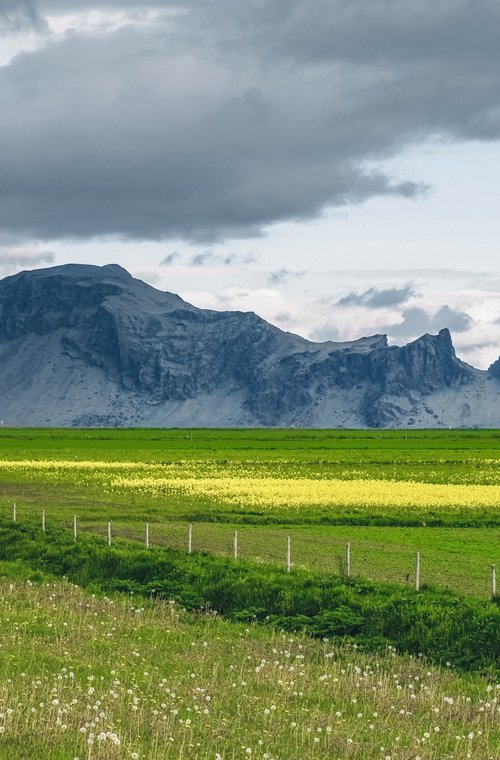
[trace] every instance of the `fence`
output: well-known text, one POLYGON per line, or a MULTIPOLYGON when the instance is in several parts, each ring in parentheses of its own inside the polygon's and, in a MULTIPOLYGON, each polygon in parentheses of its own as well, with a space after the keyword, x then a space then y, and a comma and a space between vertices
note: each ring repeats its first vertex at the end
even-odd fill
MULTIPOLYGON (((405 553, 403 563, 398 564, 398 573, 380 572, 371 578, 366 566, 366 560, 361 547, 357 547, 352 541, 331 543, 330 548, 337 550, 327 561, 325 544, 319 545, 321 561, 314 561, 314 556, 311 552, 311 537, 302 534, 294 538, 283 530, 272 530, 253 525, 230 531, 224 523, 184 523, 176 522, 154 523, 153 530, 150 522, 128 524, 118 523, 117 529, 111 520, 104 524, 79 520, 75 513, 72 519, 72 533, 76 541, 80 532, 93 533, 105 537, 110 547, 116 538, 136 544, 141 544, 147 549, 154 545, 160 547, 184 548, 189 554, 197 550, 232 556, 236 560, 242 558, 282 565, 288 574, 295 568, 294 555, 298 556, 298 567, 310 569, 336 570, 338 574, 346 578, 354 577, 352 569, 357 557, 365 560, 364 567, 359 561, 357 576, 377 580, 389 580, 395 582, 412 583, 417 591, 421 590, 423 579, 433 584, 451 586, 448 582, 442 584, 442 575, 427 573, 425 579, 426 563, 421 551, 405 553), (259 547, 254 534, 259 533, 261 541, 259 547), (242 532, 248 540, 242 543, 242 532)), ((497 598, 496 573, 496 564, 490 564, 484 575, 484 595, 488 587, 492 598, 497 598)), ((41 513, 39 524, 42 532, 46 532, 47 516, 45 508, 41 513)), ((18 522, 17 506, 13 503, 12 522, 18 522)), ((467 591, 466 584, 461 581, 457 590, 467 591)), ((59 518, 53 521, 59 526, 64 526, 64 522, 59 518)), ((317 543, 324 536, 315 536, 317 543)), ((475 594, 479 590, 476 583, 475 594)))

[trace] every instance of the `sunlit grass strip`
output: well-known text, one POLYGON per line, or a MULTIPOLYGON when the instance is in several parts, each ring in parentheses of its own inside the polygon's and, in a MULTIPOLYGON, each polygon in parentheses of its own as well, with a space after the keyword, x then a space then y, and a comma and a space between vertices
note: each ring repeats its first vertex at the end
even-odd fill
POLYGON ((281 508, 315 505, 353 507, 368 506, 397 508, 407 506, 423 508, 473 509, 500 506, 500 486, 440 484, 378 480, 345 480, 337 479, 313 481, 305 478, 287 479, 259 478, 133 478, 117 477, 112 482, 113 487, 132 489, 156 495, 171 491, 178 492, 188 496, 203 496, 215 500, 240 503, 247 506, 281 508))

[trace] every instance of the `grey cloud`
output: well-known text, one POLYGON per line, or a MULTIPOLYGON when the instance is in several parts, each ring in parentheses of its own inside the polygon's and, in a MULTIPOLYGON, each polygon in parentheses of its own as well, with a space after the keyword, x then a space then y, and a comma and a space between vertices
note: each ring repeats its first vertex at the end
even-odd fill
POLYGON ((181 255, 179 252, 175 251, 169 254, 162 259, 160 263, 161 266, 169 266, 180 259, 181 259, 181 255))
POLYGON ((169 266, 176 262, 182 262, 186 265, 194 267, 213 266, 248 265, 255 262, 258 258, 251 253, 247 254, 234 254, 236 253, 222 255, 211 251, 205 251, 194 254, 189 257, 184 257, 179 252, 174 251, 163 258, 159 265, 169 266))
POLYGON ((257 258, 254 254, 237 254, 233 253, 224 255, 215 253, 211 251, 207 251, 201 253, 195 254, 190 258, 189 263, 190 266, 220 266, 241 265, 246 265, 256 262, 257 258))
POLYGON ((58 13, 79 12, 94 9, 98 9, 139 10, 145 8, 167 8, 178 7, 183 3, 176 3, 166 0, 38 0, 38 6, 40 10, 46 13, 58 13))
POLYGON ((416 279, 420 278, 433 279, 465 279, 491 278, 495 273, 479 272, 475 272, 471 270, 463 270, 444 268, 437 268, 373 269, 365 269, 354 269, 330 270, 329 274, 337 278, 382 279, 386 280, 390 278, 407 278, 416 279))
POLYGON ((230 254, 220 257, 222 262, 226 267, 232 264, 245 265, 256 263, 258 259, 257 255, 250 253, 245 254, 230 254))
POLYGON ((241 290, 233 292, 230 294, 222 292, 216 295, 216 300, 219 306, 224 309, 229 304, 230 309, 234 310, 234 299, 245 299, 250 295, 250 291, 242 289, 241 290))
POLYGON ((312 340, 319 342, 330 341, 339 341, 340 337, 340 334, 338 330, 334 325, 329 324, 325 324, 320 326, 314 330, 311 336, 312 340))
POLYGON ((276 322, 285 323, 290 323, 294 321, 291 314, 287 312, 282 312, 275 315, 275 320, 276 322))
POLYGON ((394 337, 401 337, 406 338, 414 336, 419 336, 428 332, 436 332, 443 328, 447 328, 452 332, 466 332, 472 325, 472 318, 467 313, 452 309, 447 305, 443 305, 433 316, 420 307, 411 307, 402 312, 403 321, 399 323, 387 326, 383 331, 394 337))
POLYGON ((336 305, 345 306, 362 306, 375 309, 395 307, 401 305, 416 295, 413 285, 409 284, 400 288, 395 287, 381 290, 375 288, 371 288, 361 293, 352 292, 338 301, 336 305))
POLYGON ((55 258, 55 253, 48 251, 44 251, 36 253, 17 252, 17 251, 12 252, 0 250, 0 268, 36 267, 45 263, 49 264, 54 262, 55 258))
POLYGON ((455 310, 446 305, 444 305, 434 316, 433 321, 436 329, 440 329, 443 327, 448 327, 451 332, 465 332, 472 326, 473 320, 467 313, 455 310))
MULTIPOLYGON (((499 35, 500 5, 496 0, 482 0, 474 4, 460 0, 387 0, 287 0, 235 2, 231 0, 187 0, 183 3, 152 2, 166 13, 149 26, 131 24, 114 31, 70 35, 18 57, 0 71, 0 229, 26 236, 87 238, 103 234, 139 239, 182 238, 201 242, 260 234, 272 222, 313 218, 327 207, 358 203, 377 195, 418 196, 426 177, 396 179, 366 168, 371 162, 393 156, 404 147, 440 134, 450 139, 497 139, 500 135, 499 35)), ((46 0, 38 6, 46 12, 78 10, 90 7, 144 9, 144 3, 46 0)))
POLYGON ((275 286, 289 282, 290 280, 297 279, 304 277, 307 273, 306 271, 293 271, 283 268, 269 273, 267 277, 267 283, 270 285, 275 286))
POLYGON ((46 30, 46 24, 42 16, 39 14, 35 0, 0 0, 0 32, 15 33, 33 30, 38 31, 46 30))
POLYGON ((479 350, 487 348, 488 349, 493 349, 491 353, 494 355, 496 349, 498 352, 498 342, 494 340, 484 340, 473 343, 469 343, 466 345, 460 347, 460 354, 471 354, 479 350))
POLYGON ((138 270, 134 270, 133 275, 134 277, 147 283, 152 285, 156 285, 161 282, 161 277, 156 271, 147 269, 140 269, 138 270))
POLYGON ((189 263, 192 266, 199 267, 207 265, 213 264, 214 260, 214 255, 209 251, 207 252, 199 253, 192 256, 189 263))

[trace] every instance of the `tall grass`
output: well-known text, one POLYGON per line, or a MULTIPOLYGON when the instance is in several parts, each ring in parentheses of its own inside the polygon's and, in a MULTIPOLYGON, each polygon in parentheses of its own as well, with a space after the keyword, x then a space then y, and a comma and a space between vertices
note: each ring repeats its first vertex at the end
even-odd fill
POLYGON ((90 596, 67 582, 35 583, 11 579, 0 582, 0 653, 0 759, 5 760, 159 760, 171 759, 228 760, 255 758, 262 760, 287 760, 329 758, 340 760, 457 760, 498 758, 500 686, 477 677, 461 678, 446 668, 432 667, 420 658, 399 657, 390 649, 381 656, 362 652, 359 648, 246 625, 225 622, 212 614, 190 616, 168 601, 90 596))

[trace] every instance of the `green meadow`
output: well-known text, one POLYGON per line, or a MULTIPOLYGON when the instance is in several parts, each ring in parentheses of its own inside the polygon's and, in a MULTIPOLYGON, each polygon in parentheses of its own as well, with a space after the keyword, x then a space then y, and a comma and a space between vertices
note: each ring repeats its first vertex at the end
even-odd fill
POLYGON ((470 760, 497 760, 500 756, 500 608, 492 593, 492 565, 500 562, 500 433, 489 431, 93 430, 24 430, 0 431, 0 760, 230 760, 254 758, 261 760, 470 760), (416 552, 420 553, 421 590, 415 590, 416 552), (350 574, 346 562, 346 545, 350 547, 350 574))
POLYGON ((344 573, 346 544, 350 544, 352 575, 410 585, 415 581, 416 552, 421 552, 421 582, 487 598, 491 592, 491 564, 500 563, 500 434, 496 431, 408 431, 195 430, 56 430, 3 430, 0 437, 0 514, 8 520, 16 503, 17 519, 23 524, 38 526, 44 509, 47 525, 62 525, 71 530, 75 514, 79 530, 105 534, 111 521, 113 540, 121 537, 143 544, 148 521, 151 544, 188 549, 188 523, 192 524, 192 548, 230 556, 234 551, 234 531, 238 532, 238 556, 282 565, 286 562, 287 540, 290 536, 292 567, 344 573), (207 473, 213 482, 244 483, 311 483, 310 491, 333 480, 345 485, 347 495, 353 482, 382 489, 402 485, 406 491, 398 506, 373 505, 368 491, 366 500, 352 504, 302 502, 299 496, 291 506, 248 503, 245 493, 221 497, 192 489, 187 493, 177 486, 183 478, 206 479, 207 473), (448 504, 413 505, 415 485, 433 488, 450 485, 455 489, 448 504), (177 487, 158 490, 141 484, 164 477, 166 472, 176 478, 177 487), (493 493, 488 505, 475 505, 473 488, 477 486, 493 493), (113 486, 118 478, 140 478, 134 488, 113 486), (454 504, 455 494, 473 493, 466 504, 454 504), (65 468, 36 469, 36 464, 65 463, 65 468))

